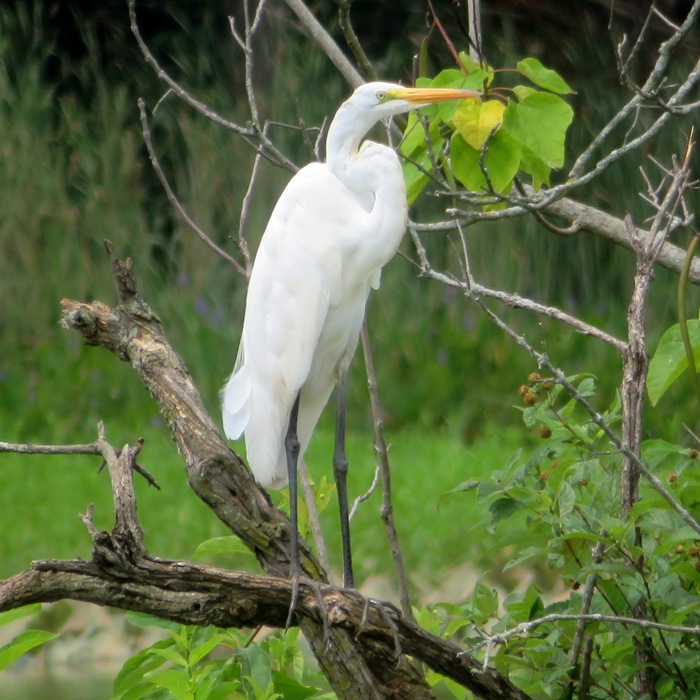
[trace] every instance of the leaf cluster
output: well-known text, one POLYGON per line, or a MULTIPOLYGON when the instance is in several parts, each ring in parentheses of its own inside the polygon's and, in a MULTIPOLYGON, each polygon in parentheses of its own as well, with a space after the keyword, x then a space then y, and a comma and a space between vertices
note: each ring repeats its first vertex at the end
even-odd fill
MULTIPOLYGON (((691 527, 680 526, 676 514, 660 494, 642 484, 640 497, 628 518, 620 512, 620 455, 612 449, 602 431, 554 380, 533 373, 521 388, 523 421, 527 430, 536 434, 543 444, 527 456, 521 450, 488 480, 464 482, 454 492, 472 492, 489 506, 489 519, 476 527, 495 540, 491 557, 511 553, 503 569, 530 578, 533 569, 548 577, 549 597, 535 584, 505 595, 479 580, 467 602, 459 606, 440 606, 442 631, 470 648, 480 647, 494 665, 534 698, 564 698, 580 681, 583 660, 573 640, 590 639, 588 677, 597 698, 634 697, 635 678, 641 663, 635 651, 646 638, 660 698, 697 697, 700 681, 696 661, 700 640, 698 636, 670 629, 645 632, 631 624, 591 622, 579 633, 574 616, 584 613, 630 618, 645 610, 644 617, 672 627, 697 627, 700 620, 700 542, 691 527), (528 634, 506 635, 519 625, 554 613, 568 618, 536 627, 528 634), (503 644, 484 645, 484 640, 506 634, 503 644)), ((642 458, 649 468, 665 480, 674 497, 692 512, 700 508, 700 478, 696 451, 661 440, 647 440, 642 447, 642 458)), ((581 396, 594 400, 597 382, 591 374, 568 377, 581 396)), ((615 398, 602 417, 611 426, 620 420, 620 400, 615 398)))
POLYGON ((517 63, 515 73, 529 82, 509 87, 499 87, 495 79, 503 74, 484 64, 476 63, 465 54, 460 52, 460 68, 442 70, 434 79, 420 78, 415 83, 420 87, 461 88, 482 91, 482 100, 465 100, 459 103, 439 103, 425 110, 426 127, 421 129, 420 123, 423 117, 415 113, 410 114, 400 152, 406 159, 404 170, 409 203, 413 201, 438 170, 452 184, 456 181, 472 192, 504 194, 510 191, 516 176, 525 177, 536 189, 549 182, 552 169, 564 165, 566 132, 573 119, 573 110, 560 96, 574 92, 557 73, 543 66, 536 58, 526 58, 517 63), (507 89, 511 96, 503 96, 507 89))
POLYGON ((214 700, 228 698, 247 700, 270 700, 285 698, 300 700, 310 697, 328 697, 319 691, 319 684, 326 685, 318 673, 308 670, 298 642, 299 628, 271 634, 259 643, 250 643, 250 634, 244 631, 181 625, 148 615, 137 613, 128 613, 127 620, 140 627, 156 627, 165 631, 167 636, 141 651, 127 661, 115 680, 112 700, 157 700, 175 698, 179 700, 214 700))

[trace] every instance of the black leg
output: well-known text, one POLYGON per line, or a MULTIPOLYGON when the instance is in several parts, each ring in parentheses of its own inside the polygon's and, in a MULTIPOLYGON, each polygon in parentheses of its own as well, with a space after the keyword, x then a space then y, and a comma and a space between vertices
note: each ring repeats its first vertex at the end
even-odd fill
POLYGON ((290 576, 300 573, 299 542, 298 528, 297 471, 298 458, 300 446, 297 434, 297 424, 299 404, 299 394, 297 396, 291 410, 285 442, 289 486, 291 533, 290 576))
POLYGON ((333 460, 334 476, 338 495, 343 553, 344 579, 344 587, 354 588, 354 581, 351 550, 347 485, 348 463, 345 450, 345 424, 347 389, 347 371, 341 371, 338 378, 337 389, 337 414, 334 455, 333 460))

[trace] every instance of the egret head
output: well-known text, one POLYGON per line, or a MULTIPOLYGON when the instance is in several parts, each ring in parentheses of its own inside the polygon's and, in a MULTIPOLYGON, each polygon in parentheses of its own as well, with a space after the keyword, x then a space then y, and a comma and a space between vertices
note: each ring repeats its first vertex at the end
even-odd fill
POLYGON ((345 104, 354 106, 358 111, 365 112, 376 120, 396 115, 437 102, 475 98, 479 98, 482 94, 473 90, 445 88, 407 88, 397 84, 385 82, 371 82, 358 87, 345 104))
POLYGON ((480 93, 470 90, 443 88, 407 88, 394 83, 382 82, 371 82, 358 87, 354 92, 339 108, 329 128, 327 140, 327 162, 333 171, 341 178, 349 163, 348 158, 357 153, 361 139, 380 120, 390 117, 437 102, 452 100, 461 100, 480 97, 480 93))

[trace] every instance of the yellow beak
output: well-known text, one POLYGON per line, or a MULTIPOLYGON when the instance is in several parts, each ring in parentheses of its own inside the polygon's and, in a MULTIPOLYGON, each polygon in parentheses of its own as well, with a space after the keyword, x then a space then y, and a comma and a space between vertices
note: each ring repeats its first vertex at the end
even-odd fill
POLYGON ((473 90, 442 88, 401 88, 389 91, 387 94, 396 99, 401 99, 414 104, 428 104, 452 100, 459 100, 481 98, 481 93, 473 90))

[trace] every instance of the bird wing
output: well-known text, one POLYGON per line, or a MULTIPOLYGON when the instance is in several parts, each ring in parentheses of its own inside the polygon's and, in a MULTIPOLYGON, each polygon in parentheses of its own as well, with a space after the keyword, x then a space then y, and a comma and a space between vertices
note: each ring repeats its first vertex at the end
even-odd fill
POLYGON ((328 232, 323 229, 334 225, 327 212, 318 211, 325 206, 329 176, 325 165, 313 164, 298 172, 282 194, 270 218, 257 253, 248 289, 242 341, 237 367, 223 391, 224 426, 228 437, 238 437, 245 430, 248 461, 260 484, 281 486, 286 478, 286 463, 284 457, 284 440, 292 404, 308 376, 327 314, 334 280, 340 277, 340 251, 328 243, 328 232))

